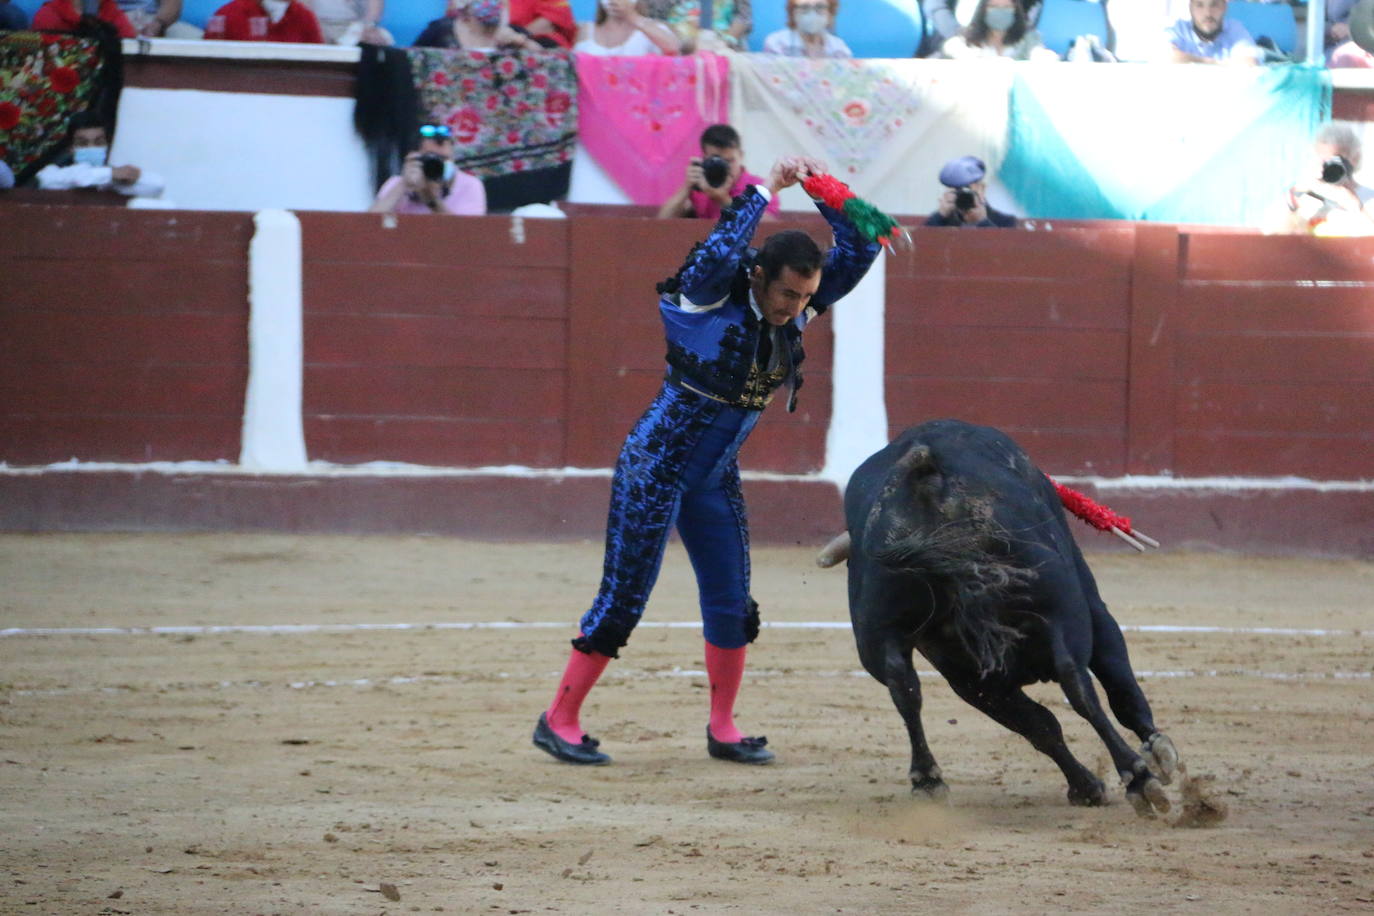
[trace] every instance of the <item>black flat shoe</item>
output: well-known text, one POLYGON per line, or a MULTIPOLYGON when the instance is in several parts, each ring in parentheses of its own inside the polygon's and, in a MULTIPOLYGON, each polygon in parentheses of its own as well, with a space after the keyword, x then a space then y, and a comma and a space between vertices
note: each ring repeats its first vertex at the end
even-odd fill
POLYGON ((732 762, 757 765, 770 763, 775 759, 775 755, 766 749, 767 739, 763 737, 746 737, 735 743, 727 743, 716 740, 707 726, 708 752, 711 757, 732 762))
POLYGON ((533 744, 563 762, 580 765, 605 765, 611 763, 612 758, 608 755, 598 751, 599 741, 584 734, 580 744, 573 744, 560 737, 547 723, 546 713, 541 713, 532 738, 533 744))

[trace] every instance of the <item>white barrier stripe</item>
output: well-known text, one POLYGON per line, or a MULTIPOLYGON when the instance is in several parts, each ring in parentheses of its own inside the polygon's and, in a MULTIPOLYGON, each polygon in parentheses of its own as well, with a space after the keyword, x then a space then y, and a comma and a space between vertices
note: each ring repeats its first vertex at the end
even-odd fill
MULTIPOLYGON (((61 696, 98 693, 115 695, 168 689, 191 690, 274 689, 284 688, 294 690, 347 687, 362 688, 419 684, 485 684, 492 680, 533 680, 555 682, 560 672, 550 671, 542 673, 524 672, 513 674, 503 672, 480 678, 440 675, 398 676, 387 678, 367 678, 308 680, 280 683, 255 680, 196 683, 176 682, 158 685, 42 688, 22 688, 9 691, 11 696, 61 696)), ((1298 672, 1275 672, 1252 669, 1181 669, 1177 670, 1143 670, 1134 672, 1137 679, 1221 679, 1225 678, 1291 681, 1374 681, 1374 671, 1298 672)), ((751 679, 788 678, 870 678, 864 670, 831 670, 807 671, 768 669, 755 669, 744 672, 751 679)), ((669 670, 613 669, 605 678, 606 682, 663 678, 706 678, 705 670, 674 668, 669 670)), ((944 679, 939 673, 931 670, 917 670, 918 676, 929 680, 944 679)))
MULTIPOLYGON (((431 466, 381 461, 347 465, 311 460, 304 471, 280 472, 254 470, 225 461, 149 462, 95 462, 74 459, 50 464, 12 466, 0 461, 0 476, 34 476, 53 473, 109 473, 265 477, 278 476, 393 478, 425 477, 444 478, 467 478, 472 477, 546 479, 580 478, 612 478, 613 468, 498 466, 460 467, 431 466)), ((1298 477, 1210 477, 1182 478, 1159 475, 1137 475, 1109 478, 1086 475, 1063 475, 1055 478, 1064 484, 1094 487, 1100 491, 1119 490, 1147 492, 1153 490, 1176 491, 1307 491, 1329 493, 1374 493, 1374 480, 1315 480, 1298 477)), ((744 470, 740 476, 746 480, 828 484, 834 481, 820 475, 744 470)))
MULTIPOLYGON (((572 631, 574 624, 567 621, 440 621, 428 622, 328 624, 184 625, 141 627, 13 627, 0 629, 0 638, 35 636, 179 635, 251 634, 300 634, 378 631, 562 629, 572 631)), ((1188 625, 1121 625, 1122 632, 1278 636, 1374 637, 1374 630, 1347 630, 1304 628, 1198 626, 1188 625)), ((767 629, 850 630, 851 624, 846 621, 763 621, 760 626, 767 629)), ((637 627, 648 629, 702 629, 701 621, 642 621, 637 627)))

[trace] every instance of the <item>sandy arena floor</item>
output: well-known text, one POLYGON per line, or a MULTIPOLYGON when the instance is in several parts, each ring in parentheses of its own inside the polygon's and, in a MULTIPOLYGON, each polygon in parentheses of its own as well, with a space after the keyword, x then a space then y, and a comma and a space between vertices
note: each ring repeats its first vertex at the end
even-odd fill
MULTIPOLYGON (((588 702, 583 719, 616 761, 588 771, 558 764, 529 745, 529 733, 561 670, 572 625, 599 579, 599 545, 491 544, 415 537, 0 536, 0 628, 328 625, 329 630, 4 634, 0 648, 0 912, 68 914, 239 913, 975 913, 1374 913, 1374 564, 1191 555, 1089 555, 1105 595, 1122 624, 1324 629, 1328 634, 1127 632, 1134 662, 1161 725, 1230 816, 1209 830, 1138 820, 1119 795, 1105 809, 1070 808, 1054 764, 955 698, 940 678, 924 677, 928 735, 953 791, 947 808, 914 802, 907 791, 905 733, 884 689, 859 671, 847 628, 767 628, 752 654, 740 705, 742 727, 769 735, 778 765, 753 769, 707 759, 703 734, 707 703, 699 628, 643 628, 588 702), (360 629, 353 625, 503 621, 556 625, 502 629, 360 629)), ((815 570, 809 549, 756 549, 755 590, 767 621, 847 621, 843 570, 815 570)), ((684 554, 674 546, 647 619, 692 622, 695 596, 684 554)), ((1033 692, 1056 711, 1080 760, 1105 772, 1106 751, 1050 684, 1033 692)))

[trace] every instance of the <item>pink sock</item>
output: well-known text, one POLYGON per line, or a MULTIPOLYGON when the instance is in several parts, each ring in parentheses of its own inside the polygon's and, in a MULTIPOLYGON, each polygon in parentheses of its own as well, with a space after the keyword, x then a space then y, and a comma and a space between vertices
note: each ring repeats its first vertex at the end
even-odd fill
POLYGON ((709 643, 705 643, 705 658, 711 695, 710 732, 717 741, 728 743, 737 743, 744 737, 734 724, 733 709, 744 671, 747 648, 725 649, 709 643))
POLYGON ((610 660, 609 656, 594 652, 586 653, 573 649, 554 698, 546 714, 547 721, 552 730, 562 738, 574 744, 580 743, 584 734, 579 722, 580 709, 583 702, 601 675, 610 660))

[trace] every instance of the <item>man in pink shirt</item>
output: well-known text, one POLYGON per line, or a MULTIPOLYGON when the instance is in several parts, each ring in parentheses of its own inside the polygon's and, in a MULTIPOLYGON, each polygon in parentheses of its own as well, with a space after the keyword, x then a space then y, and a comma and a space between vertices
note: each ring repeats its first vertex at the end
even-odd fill
MULTIPOLYGON (((658 214, 659 218, 692 217, 715 220, 720 216, 721 210, 750 185, 765 186, 765 179, 745 171, 740 135, 729 124, 715 124, 705 129, 700 139, 702 157, 693 157, 688 163, 685 182, 661 208, 658 214)), ((764 218, 776 217, 779 211, 779 200, 774 196, 767 205, 764 218)))
POLYGON ((454 146, 449 127, 442 125, 426 125, 421 127, 418 148, 406 156, 402 172, 383 183, 369 212, 408 214, 445 213, 455 215, 484 215, 487 209, 485 189, 480 179, 457 169, 453 160, 454 146))

